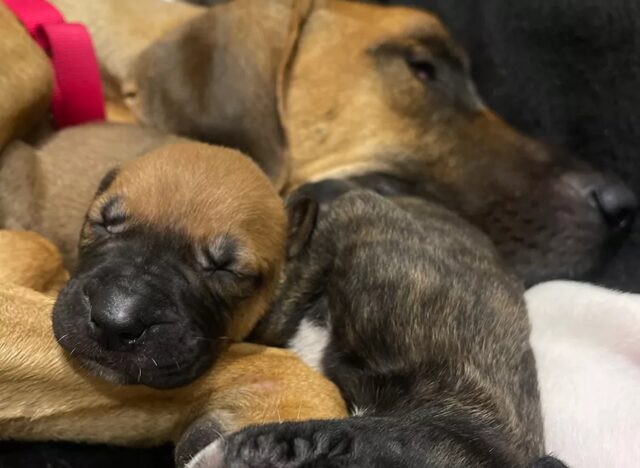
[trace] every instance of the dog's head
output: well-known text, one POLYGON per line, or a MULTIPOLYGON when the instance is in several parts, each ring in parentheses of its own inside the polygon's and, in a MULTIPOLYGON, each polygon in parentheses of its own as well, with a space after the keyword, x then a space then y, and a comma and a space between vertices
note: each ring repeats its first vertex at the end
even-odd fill
POLYGON ((67 351, 107 378, 124 383, 140 383, 159 388, 182 385, 196 378, 211 365, 225 341, 243 339, 266 309, 278 279, 283 255, 286 220, 281 200, 265 176, 247 157, 233 150, 192 143, 180 143, 161 148, 112 171, 105 177, 89 210, 81 233, 78 268, 57 299, 53 319, 56 338, 67 351))
POLYGON ((291 186, 328 177, 363 177, 372 188, 393 186, 398 191, 438 199, 489 233, 503 255, 529 283, 556 277, 581 277, 593 270, 631 223, 637 203, 632 193, 620 182, 515 131, 483 105, 470 78, 468 60, 438 19, 426 13, 404 8, 387 8, 354 2, 309 0, 237 0, 220 4, 148 48, 139 58, 126 87, 129 103, 143 120, 173 131, 242 148, 254 157, 275 180, 285 180, 287 155, 292 157, 291 186))

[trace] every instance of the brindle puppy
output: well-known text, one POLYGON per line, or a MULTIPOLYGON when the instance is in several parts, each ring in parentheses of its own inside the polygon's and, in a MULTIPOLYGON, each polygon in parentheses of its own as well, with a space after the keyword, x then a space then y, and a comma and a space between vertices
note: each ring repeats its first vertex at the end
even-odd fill
POLYGON ((93 371, 112 382, 143 384, 158 388, 176 387, 189 383, 209 368, 227 340, 240 340, 248 334, 267 307, 279 277, 284 248, 286 219, 281 200, 265 176, 251 160, 236 151, 197 143, 176 143, 161 147, 110 172, 102 181, 82 228, 77 269, 58 297, 53 314, 54 332, 61 345, 93 371))
POLYGON ((239 148, 253 157, 277 184, 286 181, 287 163, 291 155, 290 188, 329 177, 355 178, 364 186, 383 191, 391 185, 396 193, 438 200, 481 228, 496 244, 500 252, 528 283, 559 277, 581 278, 598 268, 630 226, 637 203, 633 194, 620 182, 515 131, 484 105, 470 76, 467 57, 433 15, 406 8, 390 8, 344 1, 282 0, 233 0, 206 9, 157 3, 152 7, 141 0, 124 10, 115 6, 116 0, 100 2, 55 1, 70 18, 86 22, 91 29, 101 61, 108 75, 122 82, 124 98, 141 120, 161 129, 239 148), (140 17, 145 25, 143 35, 126 33, 140 30, 140 17), (173 28, 168 28, 166 18, 174 18, 173 28))
POLYGON ((408 467, 487 467, 564 466, 544 455, 543 431, 534 357, 529 344, 529 325, 520 282, 504 268, 488 238, 451 212, 417 198, 397 198, 394 203, 368 191, 354 191, 329 200, 343 190, 342 184, 328 181, 304 187, 294 196, 292 220, 298 232, 288 251, 291 256, 276 304, 255 335, 262 342, 290 346, 337 384, 356 416, 348 420, 291 424, 249 429, 213 446, 203 453, 201 467, 408 467), (326 198, 315 220, 316 207, 306 196, 326 198))

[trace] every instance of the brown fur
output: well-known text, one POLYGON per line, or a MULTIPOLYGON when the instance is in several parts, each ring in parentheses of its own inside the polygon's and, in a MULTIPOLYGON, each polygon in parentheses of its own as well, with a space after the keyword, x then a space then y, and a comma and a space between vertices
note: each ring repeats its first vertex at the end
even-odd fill
MULTIPOLYGON (((165 145, 122 166, 117 176, 106 191, 98 196, 89 210, 88 221, 98 218, 105 202, 116 197, 122 200, 120 208, 127 217, 126 225, 143 225, 161 232, 171 230, 185 235, 193 246, 203 246, 226 234, 232 234, 240 246, 238 270, 262 274, 262 286, 251 298, 244 301, 241 310, 234 312, 232 324, 227 336, 234 340, 240 340, 246 336, 269 305, 281 271, 286 221, 282 203, 274 189, 255 164, 238 151, 193 142, 165 145)), ((81 244, 91 237, 89 223, 85 223, 81 244)))
MULTIPOLYGON (((364 187, 385 192, 390 184, 396 192, 443 203, 488 233, 502 254, 528 284, 556 277, 582 277, 598 268, 621 236, 636 205, 631 193, 616 180, 515 131, 484 105, 470 76, 468 60, 442 24, 431 14, 407 8, 386 8, 376 5, 335 0, 230 0, 176 21, 176 27, 157 40, 129 38, 138 52, 146 40, 148 46, 135 59, 124 46, 120 56, 114 53, 106 67, 125 71, 121 97, 141 121, 167 131, 237 148, 253 157, 278 185, 287 192, 305 182, 331 178, 358 178, 364 187), (604 189, 612 189, 620 196, 612 210, 593 203, 593 196, 601 197, 604 189)), ((164 16, 174 7, 160 2, 151 9, 144 4, 136 14, 114 8, 100 22, 97 48, 110 49, 111 31, 134 26, 141 13, 147 16, 144 25, 153 25, 153 15, 164 16)), ((85 11, 85 20, 91 25, 91 6, 76 6, 69 0, 60 1, 64 9, 85 11)), ((117 39, 126 45, 130 40, 123 36, 117 39)))
POLYGON ((30 230, 40 233, 52 241, 61 251, 67 268, 74 268, 77 258, 77 242, 85 214, 101 179, 109 170, 154 148, 171 142, 180 141, 177 137, 162 134, 156 131, 131 125, 109 124, 91 124, 63 130, 50 135, 42 142, 34 146, 18 141, 12 143, 0 155, 0 227, 17 230, 30 230))
POLYGON ((0 61, 3 65, 0 69, 0 133, 0 152, 6 144, 14 139, 22 136, 42 119, 49 104, 52 90, 53 76, 47 57, 37 44, 31 39, 28 33, 4 4, 0 2, 0 61))
POLYGON ((88 374, 68 359, 52 337, 50 319, 53 298, 41 292, 46 285, 58 282, 64 275, 60 258, 51 244, 35 234, 0 231, 0 254, 5 261, 0 262, 0 276, 3 280, 0 290, 0 438, 26 440, 67 440, 132 445, 153 445, 177 440, 192 422, 205 415, 215 418, 225 434, 249 425, 290 420, 342 417, 346 415, 345 406, 335 386, 305 365, 288 351, 247 344, 232 345, 221 357, 211 371, 189 386, 172 391, 159 391, 140 386, 112 386, 88 374))

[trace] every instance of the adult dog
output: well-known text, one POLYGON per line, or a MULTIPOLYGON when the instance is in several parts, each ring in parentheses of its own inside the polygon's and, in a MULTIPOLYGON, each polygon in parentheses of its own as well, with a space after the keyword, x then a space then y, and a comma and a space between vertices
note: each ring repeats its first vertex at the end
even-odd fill
POLYGON ((375 467, 564 466, 557 460, 544 456, 543 430, 534 356, 529 344, 529 325, 520 282, 503 265, 488 238, 458 216, 438 206, 416 198, 395 198, 393 202, 369 191, 342 192, 350 189, 342 182, 326 181, 302 187, 292 198, 294 236, 289 248, 289 259, 277 301, 254 335, 259 341, 293 347, 306 362, 320 370, 338 385, 356 417, 347 420, 264 426, 245 430, 204 450, 195 466, 239 468, 260 466, 279 467, 308 466, 345 467, 375 467), (318 211, 315 200, 323 200, 318 211))
POLYGON ((157 127, 200 139, 239 147, 256 159, 273 179, 292 188, 306 181, 333 177, 350 178, 369 188, 439 200, 484 230, 527 284, 554 277, 579 277, 589 274, 601 264, 628 228, 637 203, 633 194, 615 177, 607 176, 516 132, 484 106, 470 77, 466 56, 435 17, 413 10, 338 1, 286 0, 234 0, 204 10, 194 6, 165 4, 148 0, 120 9, 121 2, 54 1, 70 19, 86 22, 93 34, 106 78, 123 86, 121 96, 142 120, 157 127), (146 26, 141 34, 126 33, 139 30, 141 20, 146 26))

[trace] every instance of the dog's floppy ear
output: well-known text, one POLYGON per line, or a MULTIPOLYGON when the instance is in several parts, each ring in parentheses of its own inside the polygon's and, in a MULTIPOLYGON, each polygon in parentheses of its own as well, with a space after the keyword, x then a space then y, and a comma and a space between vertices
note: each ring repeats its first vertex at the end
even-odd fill
POLYGON ((315 227, 319 209, 319 206, 317 201, 303 193, 294 193, 288 198, 286 207, 288 216, 289 228, 289 233, 287 245, 287 257, 290 259, 295 257, 301 253, 309 241, 315 227))
POLYGON ((283 122, 289 66, 295 54, 298 39, 305 21, 313 8, 313 0, 236 0, 216 5, 203 14, 173 31, 152 45, 140 55, 123 90, 134 113, 147 123, 165 130, 198 139, 239 149, 253 158, 280 190, 288 177, 289 162, 286 129, 283 122))

